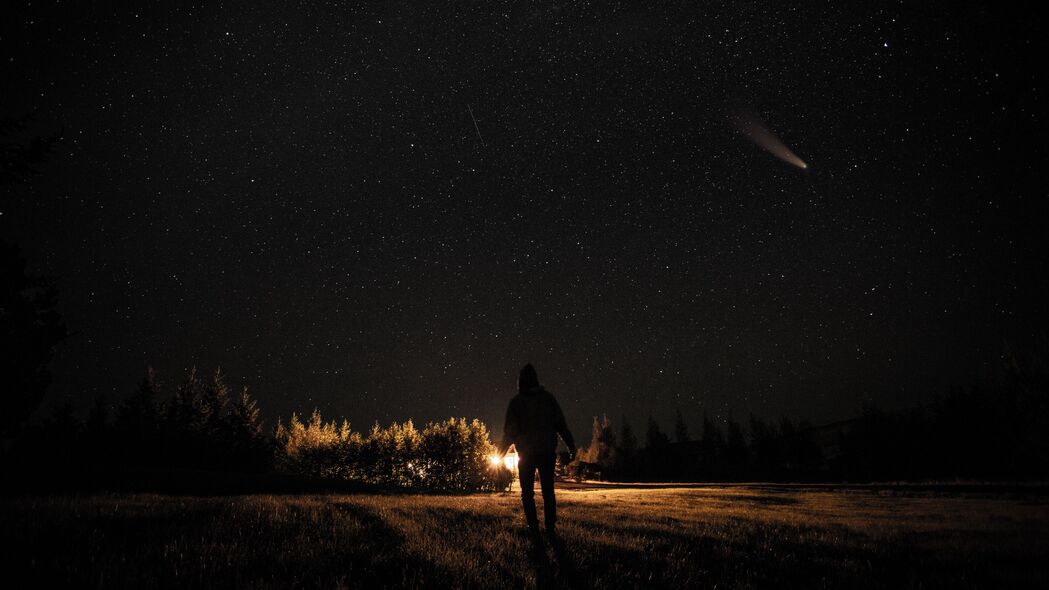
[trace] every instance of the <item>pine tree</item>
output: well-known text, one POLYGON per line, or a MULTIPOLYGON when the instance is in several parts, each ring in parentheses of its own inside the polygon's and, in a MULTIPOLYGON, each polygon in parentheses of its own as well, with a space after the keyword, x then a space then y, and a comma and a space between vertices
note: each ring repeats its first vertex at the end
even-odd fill
POLYGON ((675 442, 682 443, 690 441, 687 423, 686 423, 680 408, 676 409, 674 436, 675 436, 675 442))
MULTIPOLYGON (((0 435, 19 426, 40 406, 51 380, 49 366, 57 345, 64 341, 67 335, 66 326, 57 310, 58 291, 53 279, 34 275, 26 271, 26 262, 14 244, 0 240, 0 372, 4 377, 3 393, 0 397, 3 408, 0 412, 0 435)), ((7 156, 5 152, 0 170, 0 178, 4 178, 7 156)), ((0 124, 0 136, 4 135, 3 124, 0 124)))
POLYGON ((603 471, 606 471, 612 467, 616 459, 616 437, 612 425, 605 414, 600 420, 597 416, 593 417, 591 445, 580 454, 580 459, 586 462, 600 464, 603 471))
POLYGON ((670 439, 662 430, 654 418, 649 415, 646 431, 644 452, 640 468, 643 476, 650 479, 663 479, 667 477, 672 469, 670 453, 670 439))
POLYGON ((619 439, 619 447, 625 454, 630 455, 637 451, 638 445, 638 441, 633 431, 632 427, 623 414, 621 421, 619 439))
POLYGON ((86 424, 86 431, 89 436, 96 437, 102 436, 106 431, 109 425, 110 405, 105 395, 99 395, 91 409, 86 424))
POLYGON ((203 415, 204 428, 208 436, 212 438, 214 442, 220 444, 236 438, 237 433, 233 431, 234 427, 231 423, 231 397, 229 387, 226 382, 226 377, 219 366, 212 374, 211 382, 203 388, 201 404, 204 410, 203 415))
POLYGON ((703 431, 701 437, 702 463, 703 477, 709 480, 720 478, 723 469, 722 462, 725 443, 723 434, 715 421, 710 418, 708 414, 704 411, 703 422, 703 431))
POLYGON ((728 420, 727 433, 727 437, 725 449, 725 459, 730 472, 734 478, 741 478, 747 466, 747 449, 746 442, 741 424, 735 420, 730 416, 728 420))
POLYGON ((632 480, 637 478, 637 471, 638 439, 625 415, 622 415, 619 429, 617 461, 612 474, 612 479, 623 480, 632 480))
POLYGON ((607 415, 603 415, 599 436, 598 454, 595 462, 600 465, 603 473, 607 476, 614 468, 618 460, 616 437, 613 427, 607 415))
POLYGON ((714 455, 719 454, 724 444, 724 437, 720 429, 714 420, 710 419, 708 415, 704 412, 703 423, 703 430, 701 439, 704 444, 705 449, 709 454, 714 455))
POLYGON ((248 387, 244 386, 240 394, 231 406, 230 415, 230 420, 235 432, 245 440, 254 441, 262 438, 263 425, 257 403, 249 394, 248 387))
POLYGON ((159 401, 160 392, 155 370, 149 365, 146 375, 139 384, 134 394, 118 408, 115 425, 117 430, 125 436, 129 436, 140 443, 156 436, 159 428, 159 418, 160 414, 159 401))
POLYGON ((659 453, 665 453, 670 441, 666 434, 662 431, 658 424, 652 416, 649 416, 646 432, 646 450, 650 452, 659 453))
POLYGON ((769 424, 757 416, 751 415, 750 420, 750 453, 753 466, 752 476, 767 480, 774 478, 780 463, 780 456, 783 446, 782 441, 777 440, 775 429, 769 424))
POLYGON ((581 461, 589 463, 596 463, 600 452, 601 425, 597 416, 593 416, 592 427, 592 432, 590 444, 586 450, 580 452, 579 457, 581 461))
POLYGON ((209 418, 209 406, 206 402, 206 396, 203 384, 198 376, 195 365, 189 371, 184 381, 177 387, 166 417, 174 429, 185 432, 200 430, 206 426, 209 418))

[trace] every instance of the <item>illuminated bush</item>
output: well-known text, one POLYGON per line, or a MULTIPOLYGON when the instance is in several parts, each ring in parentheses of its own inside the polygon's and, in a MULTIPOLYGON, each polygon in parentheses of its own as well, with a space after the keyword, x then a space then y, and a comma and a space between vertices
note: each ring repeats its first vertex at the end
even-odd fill
POLYGON ((477 420, 467 423, 464 418, 452 418, 447 421, 429 424, 423 431, 422 440, 422 460, 427 476, 426 481, 430 487, 451 490, 467 490, 484 489, 490 487, 491 467, 488 458, 495 450, 489 439, 488 431, 484 424, 477 420))
POLYGON ((477 420, 469 422, 462 418, 427 424, 420 432, 411 421, 382 428, 377 422, 366 435, 352 431, 348 423, 325 422, 315 409, 308 423, 304 423, 294 413, 286 426, 279 421, 275 435, 277 446, 277 468, 283 471, 313 477, 343 479, 389 487, 437 489, 451 491, 495 490, 506 488, 511 474, 504 466, 491 466, 489 458, 495 450, 485 425, 477 420))

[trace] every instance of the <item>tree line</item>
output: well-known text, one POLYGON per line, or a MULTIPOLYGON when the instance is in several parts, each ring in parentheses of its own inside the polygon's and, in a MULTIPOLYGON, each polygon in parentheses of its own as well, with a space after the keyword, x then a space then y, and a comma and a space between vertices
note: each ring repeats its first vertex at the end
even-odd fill
MULTIPOLYGON (((463 491, 505 489, 512 477, 509 470, 488 460, 495 451, 487 427, 479 421, 454 418, 417 427, 410 421, 355 431, 347 421, 325 420, 316 409, 306 420, 296 414, 266 429, 257 404, 246 388, 232 389, 221 369, 204 376, 192 368, 167 396, 151 368, 130 397, 113 406, 101 397, 82 422, 69 406, 60 407, 41 423, 24 428, 3 453, 4 468, 13 481, 52 483, 150 486, 150 482, 226 476, 291 477, 297 481, 332 482, 396 489, 463 491)), ((774 422, 751 415, 747 421, 705 416, 695 432, 679 410, 669 432, 650 416, 640 437, 625 416, 616 423, 595 417, 590 444, 567 468, 568 475, 623 481, 761 481, 842 482, 949 480, 1038 480, 1049 474, 1049 378, 1029 364, 1014 361, 1005 377, 992 386, 957 389, 910 408, 889 411, 867 406, 857 418, 820 426, 784 418, 774 422)))
POLYGON ((1044 480, 1049 474, 1049 380, 1041 357, 1030 356, 1024 361, 1012 358, 1004 376, 992 385, 952 390, 929 401, 904 409, 884 410, 868 404, 856 418, 821 426, 785 418, 774 422, 751 415, 745 424, 731 417, 715 420, 705 414, 698 435, 694 436, 679 409, 671 434, 649 416, 642 441, 624 416, 616 426, 607 418, 594 418, 591 445, 581 452, 574 473, 581 477, 594 476, 617 481, 712 481, 847 482, 947 480, 1018 481, 1044 480))
POLYGON ((209 480, 250 476, 247 480, 268 485, 275 481, 320 484, 324 482, 388 488, 464 491, 504 489, 512 476, 502 464, 494 465, 488 459, 495 449, 485 424, 456 417, 417 429, 411 421, 382 427, 377 423, 367 432, 352 431, 348 422, 325 421, 316 409, 305 423, 294 413, 286 424, 280 419, 272 430, 265 428, 257 404, 245 387, 234 393, 220 368, 205 377, 192 368, 169 396, 164 396, 155 372, 150 368, 131 397, 116 405, 113 412, 106 398, 99 398, 84 421, 78 420, 70 406, 61 406, 38 425, 23 428, 4 457, 5 469, 43 486, 109 486, 184 487, 194 477, 205 489, 209 480))
MULTIPOLYGON (((512 475, 506 468, 488 461, 495 449, 484 423, 457 418, 417 427, 410 421, 355 431, 347 421, 325 420, 316 409, 306 420, 295 414, 266 429, 257 404, 246 388, 232 389, 221 369, 204 376, 192 368, 167 396, 151 368, 130 397, 113 406, 101 397, 83 422, 69 406, 60 407, 40 424, 24 428, 3 453, 5 472, 36 482, 90 482, 103 487, 132 480, 147 487, 156 478, 206 478, 211 474, 274 476, 402 489, 461 491, 506 489, 512 475)), ((595 417, 590 444, 567 468, 568 475, 623 481, 761 481, 844 482, 946 480, 1038 480, 1049 474, 1049 378, 1030 364, 1017 361, 996 385, 953 390, 914 407, 889 411, 867 406, 857 418, 820 426, 786 418, 774 422, 751 415, 747 421, 705 416, 695 432, 679 410, 669 432, 650 416, 640 437, 625 416, 616 423, 595 417)))
POLYGON ((700 435, 694 437, 680 410, 677 410, 672 434, 666 432, 653 417, 649 416, 641 441, 625 415, 616 426, 607 416, 594 418, 590 446, 579 454, 579 464, 569 466, 569 471, 581 477, 595 476, 614 481, 676 481, 681 482, 765 480, 810 480, 819 478, 820 448, 804 433, 812 427, 808 422, 783 419, 774 424, 751 415, 748 428, 730 416, 722 420, 716 420, 704 414, 700 435))

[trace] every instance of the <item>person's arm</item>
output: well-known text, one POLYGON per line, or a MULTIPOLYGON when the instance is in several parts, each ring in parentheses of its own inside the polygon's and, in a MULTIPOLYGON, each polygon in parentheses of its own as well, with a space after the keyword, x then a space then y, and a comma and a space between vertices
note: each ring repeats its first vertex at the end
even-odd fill
POLYGON ((508 406, 505 419, 502 439, 497 446, 497 452, 501 458, 506 453, 510 445, 515 443, 519 434, 520 428, 519 419, 513 401, 508 406))
POLYGON ((562 410, 555 397, 553 400, 555 413, 555 429, 567 445, 573 459, 577 451, 573 436, 569 430, 562 410))

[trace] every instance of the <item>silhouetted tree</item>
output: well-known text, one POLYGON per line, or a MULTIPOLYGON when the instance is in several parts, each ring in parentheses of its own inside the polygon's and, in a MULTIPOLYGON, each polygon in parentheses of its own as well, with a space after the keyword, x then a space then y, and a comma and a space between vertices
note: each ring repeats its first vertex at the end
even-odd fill
POLYGON ((1022 339, 1014 338, 1008 342, 1003 353, 1004 366, 1000 398, 997 400, 1003 409, 1005 427, 1002 436, 1005 445, 1013 451, 1012 471, 1024 471, 1032 474, 1049 475, 1049 336, 1042 332, 1022 339))
POLYGON ((665 452, 670 443, 669 439, 652 416, 649 416, 646 431, 646 450, 654 452, 665 452))
POLYGON ((0 240, 0 341, 0 372, 4 377, 3 397, 0 401, 3 405, 0 415, 0 435, 9 432, 19 425, 38 408, 51 381, 49 366, 57 345, 66 339, 68 329, 56 309, 58 292, 53 279, 28 273, 25 261, 14 244, 0 240))
POLYGON ((42 421, 25 425, 18 433, 18 438, 14 440, 10 453, 3 457, 4 483, 0 484, 5 488, 12 486, 43 486, 45 492, 47 487, 58 485, 73 474, 80 474, 88 462, 97 463, 98 458, 93 449, 85 449, 83 423, 77 417, 71 404, 65 403, 55 407, 42 421))
POLYGON ((270 467, 272 463, 272 447, 263 430, 263 424, 256 401, 249 394, 248 387, 244 386, 239 394, 229 406, 229 410, 226 423, 231 442, 235 463, 241 470, 254 471, 264 470, 270 467))
POLYGON ((619 438, 619 448, 624 454, 633 455, 638 449, 638 441, 631 425, 624 414, 621 419, 619 438))
POLYGON ((262 436, 263 430, 263 423, 260 417, 260 411, 255 400, 249 394, 248 387, 244 386, 240 394, 236 399, 231 408, 231 422, 233 429, 238 435, 248 439, 256 439, 262 436))
POLYGON ((648 478, 654 479, 667 477, 672 459, 669 454, 670 441, 653 417, 649 416, 646 429, 646 445, 644 451, 643 471, 648 478))
POLYGON ((117 411, 115 426, 122 436, 130 437, 139 443, 154 438, 159 430, 159 422, 160 412, 159 405, 160 393, 155 370, 150 366, 132 397, 120 405, 117 411))
POLYGON ((767 480, 776 478, 780 464, 780 451, 782 442, 776 430, 766 422, 757 416, 751 415, 750 420, 750 453, 751 463, 749 476, 753 478, 767 480))
POLYGON ((52 152, 61 134, 43 135, 29 131, 36 117, 31 114, 19 117, 8 117, 0 118, 0 186, 25 182, 31 176, 39 173, 36 166, 46 160, 52 152))
POLYGON ((99 395, 90 409, 86 423, 81 448, 75 452, 83 455, 89 462, 106 469, 119 462, 120 456, 115 453, 117 439, 111 428, 111 405, 105 395, 99 395))
POLYGON ((742 426, 730 416, 727 421, 727 430, 726 441, 723 458, 725 462, 727 475, 732 479, 737 480, 743 477, 746 471, 747 465, 747 448, 742 426))
POLYGON ((206 408, 206 423, 211 432, 219 437, 228 436, 229 426, 228 422, 231 398, 229 388, 222 370, 219 366, 212 374, 211 383, 203 388, 203 403, 206 408))
POLYGON ((715 421, 710 418, 708 414, 704 411, 703 424, 703 429, 700 441, 701 459, 700 471, 701 477, 709 481, 722 478, 724 469, 721 463, 725 444, 723 433, 715 421))
MULTIPOLYGON (((15 244, 0 239, 0 372, 4 377, 5 393, 0 401, 0 436, 7 436, 38 408, 51 381, 51 374, 48 368, 56 346, 65 340, 68 334, 66 326, 56 309, 58 290, 52 278, 27 273, 26 263, 15 244)), ((0 186, 23 182, 37 172, 35 165, 47 159, 59 138, 58 134, 45 136, 29 132, 35 116, 30 114, 19 117, 0 117, 0 186)))
POLYGON ((817 472, 820 466, 820 450, 811 438, 812 426, 803 421, 796 423, 785 417, 780 422, 778 439, 777 443, 780 449, 784 478, 794 481, 810 481, 816 478, 817 472))
POLYGON ((690 440, 688 427, 680 408, 677 408, 675 416, 674 437, 675 442, 682 443, 687 442, 690 440))
POLYGON ((608 475, 609 479, 621 481, 632 480, 638 478, 638 454, 639 450, 637 437, 625 415, 622 415, 617 439, 616 452, 616 463, 608 475))
POLYGON ((206 428, 210 417, 209 413, 211 405, 208 401, 203 382, 199 378, 196 367, 192 367, 183 382, 178 385, 173 398, 168 405, 168 410, 165 417, 170 426, 185 433, 202 431, 206 428))
POLYGON ((88 419, 86 423, 86 430, 89 435, 94 436, 100 436, 108 430, 110 419, 110 405, 105 395, 99 395, 96 399, 89 413, 88 419))

